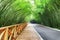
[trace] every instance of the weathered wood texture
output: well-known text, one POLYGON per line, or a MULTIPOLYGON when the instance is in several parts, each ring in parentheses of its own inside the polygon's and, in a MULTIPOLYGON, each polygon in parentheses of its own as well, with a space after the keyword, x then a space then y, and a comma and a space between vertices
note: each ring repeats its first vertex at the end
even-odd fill
POLYGON ((16 39, 20 34, 22 30, 26 27, 27 23, 20 23, 22 24, 18 24, 9 26, 1 27, 0 30, 0 40, 16 40, 16 39))

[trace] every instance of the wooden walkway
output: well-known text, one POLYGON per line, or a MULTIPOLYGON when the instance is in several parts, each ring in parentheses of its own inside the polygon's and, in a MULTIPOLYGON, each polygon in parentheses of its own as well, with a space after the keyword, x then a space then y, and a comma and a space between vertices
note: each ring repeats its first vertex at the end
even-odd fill
POLYGON ((17 38, 16 40, 43 40, 41 38, 34 28, 35 27, 27 26, 17 38))

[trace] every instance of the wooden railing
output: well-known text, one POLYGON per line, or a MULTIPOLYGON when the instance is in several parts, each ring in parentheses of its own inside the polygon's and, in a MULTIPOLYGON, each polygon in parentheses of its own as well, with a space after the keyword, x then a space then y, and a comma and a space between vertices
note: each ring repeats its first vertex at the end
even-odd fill
POLYGON ((10 25, 12 26, 1 27, 0 30, 0 40, 16 40, 16 39, 20 34, 23 29, 27 26, 27 23, 20 23, 22 24, 10 25))

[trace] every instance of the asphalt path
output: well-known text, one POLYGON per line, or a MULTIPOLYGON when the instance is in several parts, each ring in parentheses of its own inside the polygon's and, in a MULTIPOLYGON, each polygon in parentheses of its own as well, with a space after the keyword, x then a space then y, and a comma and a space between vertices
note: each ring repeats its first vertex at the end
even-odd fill
POLYGON ((60 40, 60 31, 55 30, 50 28, 49 27, 38 24, 30 24, 31 27, 32 25, 41 36, 44 40, 60 40))

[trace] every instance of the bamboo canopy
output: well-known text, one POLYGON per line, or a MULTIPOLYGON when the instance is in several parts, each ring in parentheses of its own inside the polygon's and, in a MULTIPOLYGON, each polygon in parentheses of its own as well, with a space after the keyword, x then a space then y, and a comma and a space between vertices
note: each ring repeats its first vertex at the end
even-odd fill
POLYGON ((20 23, 25 22, 29 22, 33 20, 37 23, 41 24, 55 28, 59 28, 60 30, 60 0, 23 0, 25 1, 21 0, 0 0, 0 27, 11 25, 20 23))

